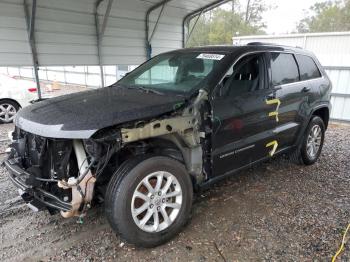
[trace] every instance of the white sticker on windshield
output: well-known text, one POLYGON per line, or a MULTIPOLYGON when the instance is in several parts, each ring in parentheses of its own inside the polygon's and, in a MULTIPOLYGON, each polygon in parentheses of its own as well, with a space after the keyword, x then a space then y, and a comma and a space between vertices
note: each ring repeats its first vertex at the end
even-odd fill
POLYGON ((219 54, 203 53, 201 53, 201 54, 197 56, 197 58, 202 59, 216 60, 220 60, 226 55, 219 54))

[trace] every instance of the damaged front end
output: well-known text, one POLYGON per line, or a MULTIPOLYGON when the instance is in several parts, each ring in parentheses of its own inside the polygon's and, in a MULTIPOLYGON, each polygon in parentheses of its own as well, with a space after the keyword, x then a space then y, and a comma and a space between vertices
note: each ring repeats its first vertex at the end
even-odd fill
POLYGON ((199 182, 203 180, 209 171, 210 159, 209 145, 206 144, 210 135, 210 129, 207 124, 210 123, 210 111, 207 105, 207 95, 206 91, 201 90, 196 98, 190 104, 182 105, 171 113, 147 120, 135 121, 116 126, 101 129, 88 139, 47 138, 27 132, 17 127, 12 134, 13 143, 10 145, 11 151, 8 158, 4 163, 10 174, 10 178, 19 190, 21 196, 32 209, 37 210, 46 208, 52 213, 58 210, 63 217, 83 216, 90 207, 98 192, 101 192, 103 202, 103 193, 112 175, 122 162, 139 154, 165 154, 184 162, 190 174, 199 182))
POLYGON ((96 180, 95 173, 99 167, 98 156, 98 152, 94 152, 94 147, 91 142, 82 140, 77 140, 46 138, 32 134, 16 128, 15 132, 12 133, 13 138, 13 142, 10 146, 11 150, 8 158, 4 163, 9 173, 9 177, 18 189, 21 196, 30 207, 35 210, 46 208, 52 213, 59 210, 64 217, 80 216, 90 207, 94 194, 94 188, 96 180))

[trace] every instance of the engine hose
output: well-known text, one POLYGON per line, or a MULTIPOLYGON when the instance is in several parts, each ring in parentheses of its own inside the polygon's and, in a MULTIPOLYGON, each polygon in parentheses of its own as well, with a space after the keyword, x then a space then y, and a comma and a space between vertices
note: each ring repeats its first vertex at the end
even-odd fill
POLYGON ((88 173, 95 162, 96 161, 92 158, 90 163, 86 170, 85 169, 84 173, 80 174, 77 181, 77 184, 79 184, 84 178, 88 173))

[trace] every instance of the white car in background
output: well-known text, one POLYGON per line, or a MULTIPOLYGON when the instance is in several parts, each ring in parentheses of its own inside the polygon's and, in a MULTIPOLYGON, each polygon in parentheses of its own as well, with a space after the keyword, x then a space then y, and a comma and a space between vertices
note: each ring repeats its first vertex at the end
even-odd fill
POLYGON ((6 75, 0 74, 0 123, 8 123, 12 122, 15 116, 19 109, 31 104, 30 102, 38 99, 37 91, 37 87, 35 82, 27 80, 22 80, 16 79, 6 75))

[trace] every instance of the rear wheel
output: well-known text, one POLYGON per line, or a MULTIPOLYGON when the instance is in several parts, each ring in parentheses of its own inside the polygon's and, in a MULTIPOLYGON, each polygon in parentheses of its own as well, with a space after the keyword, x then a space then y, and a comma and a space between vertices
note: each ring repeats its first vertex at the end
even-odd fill
POLYGON ((315 163, 319 157, 321 153, 324 141, 325 133, 325 126, 323 121, 319 116, 314 116, 310 121, 304 135, 301 146, 297 151, 293 152, 292 157, 294 161, 301 164, 310 165, 315 163))
POLYGON ((193 190, 191 181, 188 173, 183 164, 178 161, 168 157, 160 156, 149 157, 130 160, 123 164, 113 176, 108 186, 106 197, 106 212, 108 220, 115 232, 119 234, 121 238, 138 246, 149 247, 153 247, 166 242, 178 233, 187 221, 191 211, 193 190))
POLYGON ((14 119, 19 109, 19 105, 13 101, 9 100, 4 100, 0 101, 0 122, 3 123, 11 123, 14 119))

